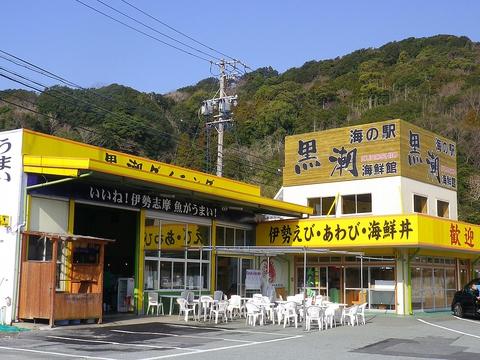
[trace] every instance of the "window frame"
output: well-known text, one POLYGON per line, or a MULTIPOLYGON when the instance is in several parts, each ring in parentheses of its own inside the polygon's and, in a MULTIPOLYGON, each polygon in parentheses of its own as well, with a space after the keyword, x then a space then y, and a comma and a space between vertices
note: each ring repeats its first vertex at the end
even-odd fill
MULTIPOLYGON (((314 210, 314 214, 311 216, 320 217, 334 217, 336 214, 337 209, 337 205, 336 196, 319 196, 321 197, 317 197, 307 198, 307 206, 312 207, 314 210), (329 216, 328 212, 324 214, 323 211, 324 199, 333 199, 333 209, 329 216), (318 200, 318 207, 320 211, 320 213, 316 213, 317 208, 317 204, 314 204, 315 206, 310 205, 310 201, 314 201, 312 200, 318 200)), ((330 204, 329 208, 329 210, 331 206, 330 204)))
POLYGON ((429 209, 428 196, 422 195, 417 193, 413 193, 412 196, 412 207, 413 213, 422 214, 429 214, 429 209), (425 212, 419 212, 415 210, 415 198, 417 197, 426 199, 425 200, 425 212))
POLYGON ((450 202, 448 201, 443 200, 439 199, 436 199, 436 212, 437 217, 445 218, 446 219, 450 219, 450 202), (447 216, 443 216, 439 214, 439 203, 443 203, 447 205, 447 216))
POLYGON ((342 216, 371 214, 373 213, 373 197, 372 193, 360 193, 358 194, 344 194, 340 195, 341 199, 341 214, 342 216), (360 195, 369 195, 370 197, 370 211, 363 212, 359 212, 358 209, 358 196, 362 196, 360 195), (355 209, 354 212, 347 212, 349 213, 344 212, 344 198, 346 197, 350 197, 353 196, 354 198, 355 209))
MULTIPOLYGON (((192 252, 199 250, 189 250, 186 248, 178 250, 178 254, 183 253, 183 256, 176 257, 162 256, 161 242, 159 242, 158 249, 154 250, 150 249, 145 249, 143 254, 144 262, 143 266, 144 270, 143 282, 142 286, 144 291, 163 291, 167 292, 183 290, 185 289, 194 290, 209 291, 211 287, 210 275, 211 267, 211 253, 205 250, 202 255, 202 259, 198 258, 192 258, 187 255, 192 252), (198 264, 199 276, 206 265, 206 279, 203 275, 202 284, 188 288, 188 264, 198 264), (153 288, 147 287, 147 273, 146 262, 156 262, 157 279, 153 279, 153 288), (174 287, 174 265, 179 263, 183 264, 183 285, 180 287, 174 287), (170 268, 170 287, 166 288, 161 288, 162 280, 161 263, 168 263, 170 268), (156 251, 156 257, 152 254, 156 251), (157 288, 154 287, 156 282, 157 288), (202 286, 206 283, 206 287, 202 286)), ((212 225, 204 222, 196 222, 191 219, 187 219, 183 218, 179 219, 166 218, 146 215, 145 221, 150 220, 154 220, 158 221, 158 225, 159 235, 162 231, 161 227, 164 222, 170 224, 173 222, 183 225, 186 233, 189 231, 189 226, 204 226, 208 227, 208 241, 210 246, 212 241, 212 225)), ((177 250, 168 250, 169 253, 177 250)))

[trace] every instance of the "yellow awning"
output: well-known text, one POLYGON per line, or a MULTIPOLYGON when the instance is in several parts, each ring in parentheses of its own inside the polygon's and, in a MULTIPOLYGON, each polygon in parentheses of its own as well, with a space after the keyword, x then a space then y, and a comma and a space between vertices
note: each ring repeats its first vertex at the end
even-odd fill
POLYGON ((182 190, 194 195, 214 200, 226 202, 231 202, 236 205, 243 205, 252 209, 256 209, 256 212, 272 213, 290 216, 300 216, 314 213, 312 208, 263 197, 255 194, 249 194, 243 188, 241 193, 235 187, 237 181, 232 181, 230 189, 222 187, 216 187, 202 183, 174 177, 158 173, 144 171, 134 168, 130 168, 107 162, 86 158, 28 155, 24 155, 24 168, 26 172, 57 175, 76 176, 82 171, 92 171, 98 174, 105 174, 113 176, 118 176, 141 182, 145 182, 154 185, 159 185, 165 188, 182 190))

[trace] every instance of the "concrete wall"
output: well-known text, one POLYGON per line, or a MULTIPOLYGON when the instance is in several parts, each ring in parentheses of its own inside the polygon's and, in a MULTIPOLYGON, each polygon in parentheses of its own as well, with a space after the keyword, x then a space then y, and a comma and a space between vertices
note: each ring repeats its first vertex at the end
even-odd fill
POLYGON ((437 200, 447 201, 450 205, 450 218, 457 220, 457 196, 456 192, 451 190, 410 179, 403 177, 397 176, 393 177, 347 181, 341 182, 284 187, 276 194, 285 201, 295 203, 302 205, 307 205, 307 199, 311 198, 333 196, 339 195, 339 200, 336 210, 336 216, 352 216, 351 214, 347 215, 342 215, 341 210, 341 196, 344 195, 368 193, 372 193, 372 215, 389 215, 413 212, 413 193, 428 197, 428 215, 437 216, 437 212, 436 204, 437 200))

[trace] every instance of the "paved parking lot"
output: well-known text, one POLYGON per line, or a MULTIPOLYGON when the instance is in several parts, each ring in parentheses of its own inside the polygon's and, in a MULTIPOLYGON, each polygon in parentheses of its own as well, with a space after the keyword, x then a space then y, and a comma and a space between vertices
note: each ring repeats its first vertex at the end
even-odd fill
POLYGON ((265 360, 291 359, 317 359, 321 357, 340 359, 466 359, 470 360, 480 358, 480 321, 471 319, 457 319, 447 313, 438 314, 424 314, 411 317, 398 317, 380 314, 369 314, 366 325, 355 327, 345 326, 327 330, 306 332, 301 328, 286 328, 276 325, 246 327, 244 322, 239 320, 226 324, 218 325, 176 321, 176 317, 140 318, 97 326, 91 325, 76 327, 58 327, 52 330, 40 330, 21 333, 0 335, 0 359, 116 359, 148 360, 173 358, 216 359, 238 359, 245 360, 261 358, 265 360))

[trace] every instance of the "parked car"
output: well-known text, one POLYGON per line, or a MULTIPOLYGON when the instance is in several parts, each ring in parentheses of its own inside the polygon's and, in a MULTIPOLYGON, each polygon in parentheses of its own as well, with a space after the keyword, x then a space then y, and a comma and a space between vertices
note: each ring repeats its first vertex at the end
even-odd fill
POLYGON ((451 309, 455 316, 462 317, 466 315, 476 317, 480 317, 480 302, 479 298, 480 282, 480 277, 471 281, 466 285, 464 286, 462 290, 456 292, 452 301, 451 309), (478 291, 471 288, 473 284, 477 286, 478 291))

